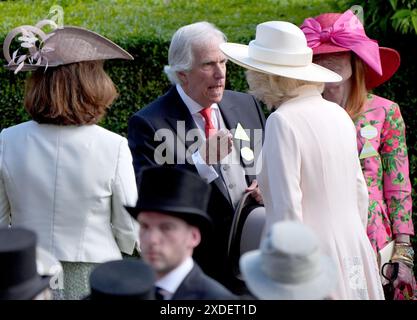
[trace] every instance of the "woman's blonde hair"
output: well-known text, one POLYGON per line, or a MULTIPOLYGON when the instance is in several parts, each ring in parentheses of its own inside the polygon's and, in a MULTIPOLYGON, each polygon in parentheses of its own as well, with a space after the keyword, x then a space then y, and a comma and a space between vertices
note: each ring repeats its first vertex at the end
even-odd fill
POLYGON ((34 72, 26 82, 25 103, 25 108, 36 122, 60 125, 75 125, 96 124, 105 114, 107 109, 118 95, 114 84, 103 68, 103 61, 87 61, 60 66, 55 68, 50 67, 46 70, 40 69, 34 72))
POLYGON ((246 77, 249 87, 249 93, 255 96, 259 100, 264 101, 269 111, 277 108, 284 102, 296 96, 290 92, 303 85, 316 85, 318 89, 321 93, 325 87, 323 83, 300 80, 274 75, 267 74, 251 70, 246 70, 246 77))
POLYGON ((354 122, 362 112, 366 101, 368 92, 367 93, 365 78, 365 67, 363 62, 356 54, 352 53, 351 56, 352 73, 351 84, 351 88, 349 96, 347 100, 346 107, 345 109, 354 122))

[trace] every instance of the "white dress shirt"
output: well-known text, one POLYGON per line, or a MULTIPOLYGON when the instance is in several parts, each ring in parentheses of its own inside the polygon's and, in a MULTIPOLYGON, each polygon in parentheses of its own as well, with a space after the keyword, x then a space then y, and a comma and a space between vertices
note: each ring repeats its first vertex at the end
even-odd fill
POLYGON ((157 281, 156 280, 155 286, 162 289, 161 295, 162 294, 165 300, 170 300, 182 282, 192 269, 194 265, 194 261, 191 257, 187 257, 182 263, 173 270, 163 277, 157 281))
MULTIPOLYGON (((203 117, 200 112, 204 108, 196 102, 185 93, 181 86, 177 84, 176 88, 181 98, 192 116, 194 121, 201 132, 201 136, 205 139, 205 121, 203 117)), ((192 154, 192 159, 195 166, 200 176, 201 177, 206 180, 207 183, 210 183, 214 180, 219 176, 212 165, 208 165, 201 156, 200 152, 198 150, 192 154)), ((218 130, 224 128, 221 124, 223 123, 218 105, 214 103, 211 106, 211 119, 214 126, 218 130)))

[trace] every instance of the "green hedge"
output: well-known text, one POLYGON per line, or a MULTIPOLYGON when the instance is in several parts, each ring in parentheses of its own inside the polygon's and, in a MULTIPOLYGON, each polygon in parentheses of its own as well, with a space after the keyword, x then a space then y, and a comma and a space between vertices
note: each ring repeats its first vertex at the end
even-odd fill
MULTIPOLYGON (((341 12, 348 8, 349 1, 271 0, 267 1, 246 0, 199 0, 193 1, 179 0, 113 1, 6 1, 0 2, 1 19, 0 24, 0 43, 12 28, 25 24, 34 24, 46 16, 50 7, 55 4, 61 5, 65 13, 65 24, 85 27, 100 33, 118 43, 130 52, 135 58, 134 62, 114 61, 106 62, 106 69, 118 87, 120 95, 101 124, 111 130, 126 136, 128 119, 136 111, 165 92, 170 85, 163 73, 163 66, 167 61, 167 52, 170 39, 174 31, 182 25, 203 20, 212 22, 224 31, 230 41, 246 43, 254 37, 255 27, 258 23, 270 20, 285 20, 300 25, 305 17, 312 16, 325 12, 341 12)), ((377 89, 376 92, 399 103, 406 122, 413 190, 417 188, 417 117, 415 107, 417 103, 417 89, 415 82, 417 71, 415 62, 416 50, 416 35, 403 36, 390 30, 383 32, 375 28, 369 34, 379 40, 382 45, 390 46, 398 49, 403 57, 400 69, 391 81, 377 89)), ((25 121, 28 117, 22 106, 25 73, 21 73, 16 76, 0 67, 0 129, 25 121)), ((228 66, 227 87, 244 92, 247 88, 242 69, 229 62, 228 66)), ((362 1, 366 13, 366 1, 362 1)), ((0 58, 1 65, 6 62, 0 58)), ((417 195, 413 192, 415 200, 417 195)))
MULTIPOLYGON (((223 30, 230 41, 246 43, 253 38, 256 24, 264 21, 282 19, 298 24, 302 22, 305 16, 331 10, 332 5, 324 1, 245 1, 241 0, 225 1, 216 0, 204 1, 167 0, 163 1, 108 1, 12 1, 0 2, 0 10, 2 17, 0 24, 0 41, 5 37, 8 31, 17 26, 25 24, 33 24, 47 16, 50 7, 56 3, 64 7, 64 24, 81 26, 95 31, 113 40, 129 51, 135 58, 134 62, 112 61, 106 62, 106 68, 119 89, 120 95, 101 124, 111 130, 126 136, 128 118, 136 111, 163 93, 170 85, 163 71, 163 67, 167 62, 167 52, 171 36, 180 26, 197 21, 205 20, 213 23, 223 30)), ((23 84, 25 74, 21 73, 16 76, 1 67, 0 74, 0 128, 6 127, 27 120, 28 116, 22 108, 23 84)), ((242 69, 230 63, 228 67, 228 87, 244 91, 246 87, 242 69)), ((1 64, 6 63, 0 59, 1 64)))

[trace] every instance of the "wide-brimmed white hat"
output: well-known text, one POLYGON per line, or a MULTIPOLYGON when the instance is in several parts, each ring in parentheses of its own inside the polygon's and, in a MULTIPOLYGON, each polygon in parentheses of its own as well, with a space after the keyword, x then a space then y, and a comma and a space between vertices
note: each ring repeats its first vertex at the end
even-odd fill
POLYGON ((291 221, 285 221, 273 224, 266 237, 262 240, 260 249, 245 253, 240 260, 240 266, 243 277, 250 291, 259 299, 274 300, 309 300, 322 299, 329 296, 337 283, 337 277, 336 266, 331 259, 320 252, 318 239, 311 229, 299 222, 291 221))
POLYGON ((307 42, 304 33, 297 26, 291 23, 283 21, 269 21, 257 25, 255 40, 250 41, 249 45, 245 45, 233 43, 224 43, 220 45, 220 48, 229 59, 237 64, 249 69, 264 73, 302 80, 318 82, 338 82, 343 79, 337 73, 315 64, 312 61, 313 54, 312 49, 307 46, 307 42))

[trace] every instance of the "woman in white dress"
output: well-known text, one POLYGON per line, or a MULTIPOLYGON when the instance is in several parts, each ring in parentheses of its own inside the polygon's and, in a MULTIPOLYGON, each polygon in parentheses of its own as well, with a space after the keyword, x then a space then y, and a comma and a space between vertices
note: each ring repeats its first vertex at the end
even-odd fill
POLYGON ((221 45, 223 52, 234 62, 247 68, 247 79, 252 93, 271 109, 277 109, 268 118, 258 178, 266 209, 266 228, 270 227, 274 222, 287 219, 298 219, 311 227, 319 236, 323 252, 329 255, 336 262, 338 277, 338 285, 330 297, 334 299, 384 299, 375 256, 365 230, 367 219, 367 190, 358 159, 356 145, 356 132, 353 123, 346 112, 337 104, 324 100, 321 95, 325 82, 338 82, 342 78, 329 70, 312 63, 312 51, 307 46, 305 36, 299 28, 291 23, 279 21, 264 22, 257 26, 256 39, 250 42, 249 46, 229 43, 221 45))

